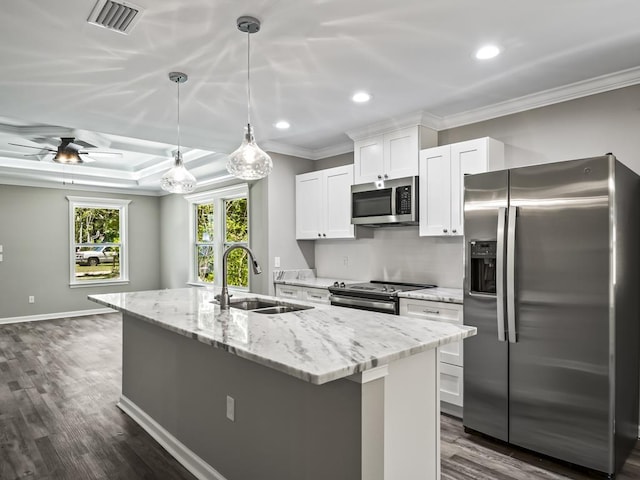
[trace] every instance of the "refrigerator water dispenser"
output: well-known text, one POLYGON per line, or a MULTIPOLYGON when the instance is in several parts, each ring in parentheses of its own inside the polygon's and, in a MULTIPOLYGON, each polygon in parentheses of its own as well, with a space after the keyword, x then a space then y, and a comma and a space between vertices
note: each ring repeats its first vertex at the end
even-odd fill
POLYGON ((492 294, 496 295, 496 263, 497 241, 479 241, 475 240, 469 242, 470 248, 470 293, 492 294))

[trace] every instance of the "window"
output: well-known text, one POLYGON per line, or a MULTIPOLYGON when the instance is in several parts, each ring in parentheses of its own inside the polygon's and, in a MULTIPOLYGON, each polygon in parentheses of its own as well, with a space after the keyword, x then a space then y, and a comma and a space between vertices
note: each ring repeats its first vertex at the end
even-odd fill
MULTIPOLYGON (((192 204, 192 223, 193 253, 192 282, 199 283, 221 285, 222 267, 222 257, 225 250, 234 245, 248 246, 249 239, 248 218, 248 186, 244 184, 214 191, 191 195, 185 198, 192 204)), ((237 249, 230 253, 227 264, 227 282, 229 286, 248 289, 249 285, 249 273, 248 256, 245 250, 237 249)))
POLYGON ((86 286, 107 283, 126 283, 128 279, 128 272, 126 235, 127 213, 129 201, 123 200, 68 196, 70 213, 70 286, 86 286))

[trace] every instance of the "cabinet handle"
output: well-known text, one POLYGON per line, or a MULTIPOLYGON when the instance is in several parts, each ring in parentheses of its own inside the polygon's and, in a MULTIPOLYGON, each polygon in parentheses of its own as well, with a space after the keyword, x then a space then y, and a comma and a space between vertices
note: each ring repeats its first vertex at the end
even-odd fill
POLYGON ((326 237, 326 234, 324 233, 321 235, 324 237, 326 237))
POLYGON ((453 228, 452 233, 457 233, 457 231, 458 230, 454 229, 453 228))
POLYGON ((318 237, 321 237, 321 233, 318 233, 318 237))
POLYGON ((388 175, 386 174, 384 174, 384 178, 387 179, 388 179, 388 175))
POLYGON ((319 299, 323 298, 322 297, 321 295, 313 294, 309 294, 309 297, 319 299))
POLYGON ((439 315, 441 313, 437 310, 432 310, 424 309, 423 311, 424 313, 433 314, 439 315))
POLYGON ((443 232, 446 233, 449 231, 447 229, 443 229, 443 232))
POLYGON ((378 179, 382 179, 382 176, 380 175, 377 176, 378 179))
POLYGON ((292 291, 282 290, 282 293, 285 294, 289 295, 293 295, 295 293, 292 291))

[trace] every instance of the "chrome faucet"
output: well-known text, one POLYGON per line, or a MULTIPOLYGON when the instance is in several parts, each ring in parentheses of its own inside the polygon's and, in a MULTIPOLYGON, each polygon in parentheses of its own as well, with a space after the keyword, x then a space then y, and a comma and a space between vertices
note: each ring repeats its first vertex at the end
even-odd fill
POLYGON ((227 264, 229 253, 235 249, 243 249, 248 253, 254 274, 260 274, 262 271, 258 263, 255 259, 253 252, 247 247, 242 245, 233 245, 224 252, 222 260, 222 286, 221 293, 215 297, 219 302, 221 310, 228 310, 230 306, 230 296, 228 292, 227 281, 227 264))

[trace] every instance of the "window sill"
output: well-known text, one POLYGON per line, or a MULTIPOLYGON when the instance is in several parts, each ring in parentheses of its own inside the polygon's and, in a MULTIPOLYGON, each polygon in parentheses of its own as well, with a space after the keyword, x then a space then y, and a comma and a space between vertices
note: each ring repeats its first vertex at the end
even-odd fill
POLYGON ((70 288, 81 288, 101 286, 108 286, 127 285, 130 283, 129 280, 117 280, 113 281, 94 281, 82 283, 69 283, 70 288))

